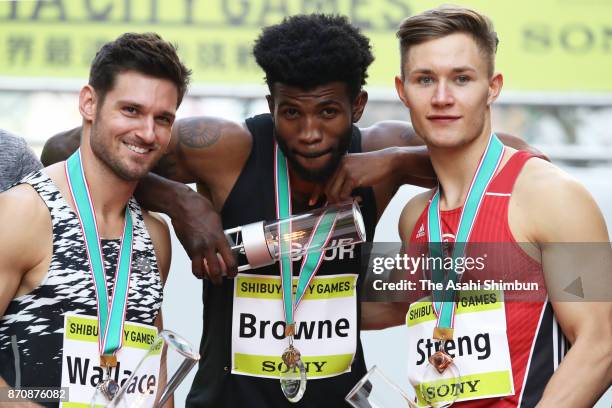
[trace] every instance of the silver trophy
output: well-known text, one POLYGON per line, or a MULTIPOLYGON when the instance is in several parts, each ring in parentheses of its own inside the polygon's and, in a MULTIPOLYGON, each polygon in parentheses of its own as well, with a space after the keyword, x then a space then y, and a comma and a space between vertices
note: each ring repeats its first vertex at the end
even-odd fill
POLYGON ((410 397, 397 385, 385 376, 382 371, 374 365, 367 373, 353 388, 344 399, 353 407, 358 408, 399 408, 403 407, 410 408, 418 408, 418 405, 414 403, 410 397))
POLYGON ((366 238, 365 228, 362 215, 358 204, 354 201, 327 206, 279 220, 267 221, 261 221, 225 230, 234 252, 245 255, 247 263, 239 266, 238 271, 244 271, 270 265, 280 260, 280 240, 290 240, 292 247, 291 258, 298 258, 307 253, 312 252, 326 250, 362 243, 366 238), (308 242, 315 227, 322 214, 328 211, 337 211, 336 223, 331 238, 325 247, 309 246, 308 242), (291 223, 290 234, 283 236, 279 235, 281 223, 291 223))
POLYGON ((91 407, 118 408, 162 408, 172 396, 176 389, 199 360, 201 356, 186 339, 169 330, 163 330, 158 335, 147 352, 141 359, 128 379, 126 379, 116 393, 111 398, 99 388, 97 388, 91 402, 91 407), (157 362, 161 355, 161 364, 159 368, 159 378, 166 378, 161 387, 159 383, 136 381, 146 373, 150 371, 150 367, 157 362), (179 361, 178 367, 174 366, 168 367, 168 361, 179 361), (135 387, 136 382, 140 383, 135 387))

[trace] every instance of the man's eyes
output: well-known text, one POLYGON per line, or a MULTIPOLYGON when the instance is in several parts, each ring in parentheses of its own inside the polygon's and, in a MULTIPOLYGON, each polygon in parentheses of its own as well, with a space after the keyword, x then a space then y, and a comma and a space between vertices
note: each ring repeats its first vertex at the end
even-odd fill
POLYGON ((465 75, 460 75, 456 77, 455 80, 458 84, 464 84, 468 83, 471 79, 469 76, 465 75))
POLYGON ((138 109, 132 106, 126 106, 122 108, 123 111, 131 115, 138 113, 138 109))
POLYGON ((432 84, 434 81, 432 77, 430 76, 422 76, 417 78, 417 82, 420 84, 427 85, 432 84))

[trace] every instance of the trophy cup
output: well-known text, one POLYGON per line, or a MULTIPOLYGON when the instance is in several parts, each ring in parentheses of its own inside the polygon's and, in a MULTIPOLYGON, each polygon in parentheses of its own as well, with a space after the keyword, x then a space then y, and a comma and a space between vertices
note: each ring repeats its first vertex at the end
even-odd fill
POLYGON ((200 356, 190 343, 180 336, 170 330, 163 330, 157 336, 128 379, 124 381, 110 402, 105 392, 98 387, 91 401, 91 407, 120 408, 162 408, 173 394, 176 389, 199 360, 200 356), (149 381, 145 382, 141 379, 151 372, 151 367, 156 365, 161 355, 161 361, 158 378, 166 377, 165 386, 159 387, 159 382, 149 381), (166 362, 172 356, 171 360, 179 360, 181 364, 174 370, 168 370, 166 362), (173 371, 171 377, 169 371, 173 371))
POLYGON ((398 408, 402 407, 415 408, 419 408, 402 389, 386 377, 381 370, 374 365, 367 373, 353 388, 347 395, 345 399, 350 405, 356 408, 398 408))
POLYGON ((310 252, 326 250, 362 243, 366 238, 365 228, 362 215, 358 204, 354 201, 319 208, 283 219, 271 221, 261 221, 230 229, 224 231, 230 241, 233 252, 246 256, 246 264, 239 265, 238 270, 240 272, 273 264, 281 259, 280 240, 290 240, 292 247, 291 254, 292 258, 298 257, 310 252), (321 216, 330 212, 336 212, 336 217, 334 229, 330 240, 323 247, 307 244, 321 216), (282 223, 291 223, 291 234, 284 236, 280 235, 282 223))

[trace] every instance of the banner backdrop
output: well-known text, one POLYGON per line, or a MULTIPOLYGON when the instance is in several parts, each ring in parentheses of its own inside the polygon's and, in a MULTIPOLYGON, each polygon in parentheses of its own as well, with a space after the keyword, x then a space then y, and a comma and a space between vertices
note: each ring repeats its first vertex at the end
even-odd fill
MULTIPOLYGON (((345 14, 371 38, 376 59, 369 72, 368 85, 391 88, 399 67, 398 45, 395 35, 398 24, 407 16, 438 5, 439 2, 419 0, 55 0, 21 0, 15 1, 0 1, 0 76, 5 80, 12 78, 86 78, 91 59, 101 44, 127 31, 139 32, 154 31, 176 44, 187 65, 193 69, 195 84, 263 84, 263 75, 254 62, 251 52, 252 44, 262 27, 279 22, 283 17, 298 13, 320 12, 345 14)), ((608 0, 525 0, 503 1, 474 0, 452 2, 476 8, 491 17, 501 40, 497 60, 497 69, 505 74, 505 90, 519 91, 596 92, 612 92, 612 2, 608 0)))

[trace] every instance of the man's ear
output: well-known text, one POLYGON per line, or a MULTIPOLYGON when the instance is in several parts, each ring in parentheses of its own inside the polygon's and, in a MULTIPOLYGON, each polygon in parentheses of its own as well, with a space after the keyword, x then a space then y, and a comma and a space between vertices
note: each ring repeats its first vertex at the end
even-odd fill
POLYGON ((359 121, 362 115, 368 100, 368 93, 362 90, 357 96, 353 102, 352 107, 352 121, 355 123, 359 121))
POLYGON ((403 81, 401 77, 396 75, 395 80, 395 86, 397 94, 399 98, 406 107, 408 107, 408 103, 403 81))
POLYGON ((498 97, 500 93, 503 86, 503 74, 499 73, 494 74, 489 83, 489 88, 488 92, 487 105, 491 105, 498 97))
POLYGON ((92 122, 94 121, 97 109, 97 96, 94 89, 89 85, 85 85, 81 90, 79 94, 79 110, 84 120, 92 122))

